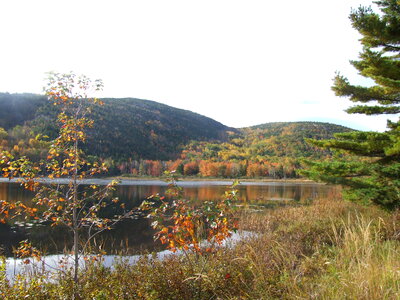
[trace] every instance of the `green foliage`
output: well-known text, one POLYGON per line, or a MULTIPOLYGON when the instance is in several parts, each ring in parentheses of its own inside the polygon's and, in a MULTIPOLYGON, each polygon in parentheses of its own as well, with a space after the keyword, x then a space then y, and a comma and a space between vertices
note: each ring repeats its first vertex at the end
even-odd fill
POLYGON ((0 93, 0 126, 7 130, 8 130, 18 125, 22 125, 26 122, 34 119, 36 111, 48 102, 45 96, 38 95, 32 94, 18 94, 0 93))
POLYGON ((299 176, 295 173, 301 167, 300 162, 301 158, 305 157, 329 159, 332 151, 322 150, 315 146, 310 146, 307 142, 308 138, 315 138, 320 139, 333 137, 335 133, 351 132, 351 129, 342 126, 317 122, 288 122, 286 123, 269 123, 251 128, 245 128, 235 132, 228 132, 230 138, 225 142, 192 141, 184 146, 179 159, 174 161, 130 160, 117 164, 118 170, 122 173, 143 176, 161 176, 163 172, 175 170, 181 175, 190 176, 233 178, 245 177, 254 178, 260 178, 264 177, 276 179, 285 178, 295 178, 299 176))
MULTIPOLYGON (((100 100, 105 104, 101 107, 92 107, 92 117, 97 120, 93 127, 88 132, 87 141, 83 148, 87 154, 97 156, 104 159, 111 158, 120 161, 131 159, 143 159, 164 160, 176 158, 179 152, 179 147, 191 140, 225 140, 226 132, 229 128, 211 119, 192 112, 172 107, 152 101, 131 98, 115 99, 109 98, 100 100)), ((32 132, 33 136, 40 133, 53 139, 57 137, 58 131, 56 124, 57 115, 60 111, 58 107, 47 102, 45 97, 37 95, 23 94, 2 94, 0 96, 0 126, 9 131, 18 125, 27 127, 32 132)), ((25 140, 30 138, 24 136, 20 136, 18 140, 25 140)))
POLYGON ((311 138, 316 139, 332 138, 335 133, 351 132, 351 129, 341 126, 327 123, 313 122, 285 122, 280 123, 269 123, 248 128, 244 128, 237 132, 230 132, 228 142, 215 142, 193 141, 184 147, 181 155, 184 165, 184 175, 199 175, 205 177, 222 177, 229 178, 246 177, 255 178, 259 177, 278 178, 292 178, 297 177, 296 170, 300 168, 300 159, 306 157, 316 159, 327 159, 331 157, 331 151, 320 149, 307 143, 307 139, 311 138), (194 168, 197 164, 198 169, 194 168))
MULTIPOLYGON (((92 107, 91 115, 96 121, 92 128, 88 128, 86 143, 81 146, 87 155, 99 158, 108 165, 110 175, 125 173, 142 176, 160 176, 164 170, 177 170, 181 175, 236 178, 240 176, 282 178, 296 176, 294 170, 300 167, 298 159, 302 157, 321 158, 330 157, 331 151, 321 150, 306 143, 306 138, 322 139, 329 138, 336 132, 348 132, 348 128, 327 123, 307 122, 268 123, 240 130, 229 128, 215 121, 200 115, 151 101, 128 98, 123 99, 102 99, 103 107, 92 107), (176 163, 175 168, 169 169, 167 159, 182 159, 181 163, 176 163), (247 170, 247 162, 259 164, 258 171, 247 170), (217 164, 201 169, 201 160, 204 168, 206 163, 217 164), (270 170, 265 172, 260 169, 270 170)), ((26 156, 35 161, 45 158, 51 140, 58 137, 57 116, 60 112, 60 107, 49 104, 43 96, 26 94, 4 94, 0 95, 0 111, 10 111, 1 118, 5 130, 0 131, 0 150, 7 150, 15 156, 26 156)))
POLYGON ((320 139, 332 138, 334 133, 350 132, 351 129, 341 126, 327 123, 313 122, 285 122, 280 123, 268 123, 248 128, 241 129, 240 132, 232 134, 227 142, 223 143, 192 142, 185 147, 182 154, 185 159, 196 160, 227 161, 236 161, 247 160, 252 161, 269 160, 284 157, 298 158, 303 157, 307 157, 320 158, 331 154, 329 151, 319 150, 315 147, 310 146, 306 141, 307 138, 320 139))
MULTIPOLYGON (((174 170, 186 176, 219 177, 231 178, 246 177, 288 178, 297 176, 295 170, 300 167, 299 158, 305 157, 316 158, 326 158, 331 156, 330 150, 322 150, 306 143, 307 138, 321 139, 333 137, 333 133, 351 131, 347 128, 327 123, 311 122, 293 122, 269 123, 237 130, 230 128, 210 119, 191 112, 177 109, 156 102, 129 98, 122 99, 102 99, 103 107, 92 107, 91 114, 96 121, 92 128, 88 128, 86 142, 82 146, 82 150, 94 159, 99 158, 108 166, 109 175, 130 174, 137 176, 161 176, 165 170, 174 170), (165 160, 177 159, 173 162, 165 160)), ((5 131, 0 131, 0 150, 7 150, 16 157, 27 156, 34 162, 46 158, 50 141, 58 137, 57 116, 60 112, 60 108, 45 101, 40 96, 21 94, 0 94, 0 109, 10 109, 7 105, 13 102, 14 111, 21 106, 31 107, 29 111, 22 109, 13 120, 13 110, 5 117, 5 131)))
MULTIPOLYGON (((335 140, 314 141, 313 144, 324 148, 354 155, 354 162, 342 159, 329 163, 322 163, 308 162, 311 168, 303 173, 313 179, 322 181, 339 183, 347 187, 346 194, 348 199, 365 202, 371 202, 388 209, 394 209, 400 207, 400 183, 399 179, 400 161, 400 122, 388 122, 388 129, 385 133, 371 132, 357 132, 337 134, 335 140)), ((368 87, 357 86, 350 84, 346 78, 340 75, 335 76, 333 88, 337 96, 349 97, 350 101, 362 103, 348 109, 347 113, 356 114, 374 115, 381 114, 396 114, 400 112, 399 100, 400 88, 400 5, 396 0, 376 1, 381 10, 381 14, 374 13, 371 8, 360 7, 349 15, 354 28, 362 35, 361 41, 363 48, 358 61, 352 61, 353 66, 365 77, 373 80, 374 84, 368 87)))
POLYGON ((8 136, 8 135, 7 131, 3 128, 0 127, 0 140, 6 139, 8 136))

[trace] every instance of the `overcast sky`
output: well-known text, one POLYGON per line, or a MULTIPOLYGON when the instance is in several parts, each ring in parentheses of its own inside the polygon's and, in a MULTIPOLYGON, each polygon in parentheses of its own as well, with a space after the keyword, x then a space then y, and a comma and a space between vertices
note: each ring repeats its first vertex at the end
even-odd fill
POLYGON ((353 83, 366 84, 366 80, 359 76, 349 63, 349 59, 356 59, 361 48, 358 41, 359 35, 352 27, 348 18, 351 8, 356 8, 360 5, 370 5, 372 1, 358 0, 294 0, 278 1, 256 0, 204 0, 114 1, 2 0, 0 4, 0 30, 1 36, 0 59, 0 92, 26 92, 41 93, 46 71, 73 72, 104 80, 105 87, 101 97, 132 97, 157 101, 176 107, 190 110, 210 117, 229 126, 241 127, 276 121, 318 120, 345 125, 358 129, 384 131, 387 118, 345 114, 343 110, 350 105, 348 99, 335 97, 330 88, 335 71, 339 71, 353 83))

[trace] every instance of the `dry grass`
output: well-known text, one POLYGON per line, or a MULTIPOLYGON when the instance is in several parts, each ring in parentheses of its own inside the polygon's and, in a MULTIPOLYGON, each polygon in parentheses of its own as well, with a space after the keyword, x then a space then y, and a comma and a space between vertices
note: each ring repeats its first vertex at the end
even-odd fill
MULTIPOLYGON (((255 236, 238 244, 233 248, 225 248, 211 255, 204 257, 191 256, 194 267, 183 257, 173 257, 162 261, 144 258, 137 264, 131 267, 122 261, 116 264, 114 270, 96 266, 89 267, 83 277, 80 292, 83 299, 400 299, 400 266, 399 213, 388 214, 373 207, 364 207, 338 200, 320 200, 308 206, 294 207, 284 207, 259 212, 249 211, 241 212, 241 229, 256 232, 255 236)), ((18 283, 11 285, 3 282, 1 286, 5 297, 11 299, 18 299, 28 296, 37 299, 69 299, 68 289, 73 282, 66 275, 56 284, 42 283, 21 289, 18 283)))
POLYGON ((398 213, 389 214, 372 207, 363 207, 343 201, 324 200, 307 207, 282 208, 256 216, 247 213, 243 217, 243 226, 247 229, 259 232, 259 237, 243 246, 247 249, 245 255, 257 271, 253 273, 255 282, 252 298, 319 299, 400 299, 400 244, 398 238, 399 228, 398 213))

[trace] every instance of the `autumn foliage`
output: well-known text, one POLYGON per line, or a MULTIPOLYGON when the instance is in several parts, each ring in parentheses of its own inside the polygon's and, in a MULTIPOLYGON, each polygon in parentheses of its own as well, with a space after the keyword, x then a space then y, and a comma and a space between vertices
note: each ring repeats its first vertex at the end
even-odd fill
POLYGON ((162 244, 166 244, 169 249, 175 252, 178 249, 186 251, 190 250, 200 254, 204 252, 210 252, 214 250, 216 246, 220 245, 238 229, 238 222, 234 215, 233 207, 233 203, 237 200, 235 187, 237 186, 238 182, 233 183, 229 191, 226 192, 222 200, 208 201, 196 205, 183 197, 182 192, 182 188, 177 185, 177 177, 173 172, 168 174, 170 182, 165 196, 155 195, 152 196, 142 203, 141 209, 145 211, 149 211, 148 217, 153 218, 152 227, 157 230, 155 239, 160 240, 162 244))
MULTIPOLYGON (((26 218, 32 217, 41 222, 49 223, 53 226, 60 225, 67 227, 72 233, 74 238, 72 251, 74 263, 73 271, 75 284, 78 284, 78 273, 79 261, 87 252, 90 247, 90 242, 93 238, 104 230, 111 229, 114 224, 123 218, 131 216, 133 212, 125 210, 124 204, 118 204, 119 200, 111 196, 118 181, 111 181, 107 186, 90 185, 82 188, 80 181, 87 178, 107 171, 106 164, 87 158, 82 148, 87 139, 87 130, 93 126, 93 121, 89 117, 94 105, 103 105, 97 98, 90 97, 90 94, 102 88, 102 82, 98 80, 92 82, 88 77, 71 74, 61 74, 53 73, 49 75, 46 94, 50 102, 60 110, 57 120, 59 135, 54 140, 49 142, 48 152, 44 160, 33 161, 26 157, 18 157, 7 151, 2 152, 0 159, 1 175, 10 179, 15 178, 26 188, 36 193, 31 203, 27 204, 0 201, 0 222, 22 215, 26 218), (122 213, 109 217, 104 216, 104 209, 113 206, 117 206, 117 211, 122 213), (68 184, 59 184, 57 180, 61 178, 65 178, 68 184)), ((38 144, 41 137, 37 136, 38 144)), ((24 248, 29 248, 27 243, 24 248)))

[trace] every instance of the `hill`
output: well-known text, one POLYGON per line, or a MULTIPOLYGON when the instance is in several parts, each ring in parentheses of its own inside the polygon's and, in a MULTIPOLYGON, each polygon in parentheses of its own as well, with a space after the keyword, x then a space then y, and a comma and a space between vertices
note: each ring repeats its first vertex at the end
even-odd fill
MULTIPOLYGON (((189 111, 176 108, 152 101, 132 98, 114 99, 113 98, 102 99, 104 106, 95 108, 92 117, 96 122, 89 135, 88 141, 85 147, 88 154, 99 156, 104 158, 109 157, 120 160, 131 158, 136 159, 140 158, 165 160, 174 158, 179 152, 179 147, 191 140, 222 141, 227 138, 226 131, 233 129, 207 117, 189 111)), ((10 136, 15 135, 17 140, 23 138, 20 126, 26 126, 25 131, 31 131, 35 135, 39 133, 45 134, 52 138, 56 137, 57 131, 54 125, 57 113, 56 108, 49 103, 44 96, 29 94, 16 94, 0 93, 0 126, 11 132, 10 136)))
POLYGON ((301 166, 302 158, 317 159, 326 159, 331 157, 332 153, 327 150, 322 150, 307 143, 307 139, 321 139, 332 138, 335 133, 353 131, 349 128, 328 123, 314 122, 283 122, 279 123, 268 123, 240 129, 235 132, 230 132, 228 141, 222 142, 193 141, 185 147, 181 154, 181 172, 185 175, 197 175, 209 177, 253 177, 285 178, 298 176, 296 172, 301 166))
POLYGON ((262 124, 245 128, 242 130, 248 131, 255 130, 259 130, 263 131, 265 136, 291 135, 295 135, 306 136, 314 138, 330 138, 335 133, 352 131, 354 130, 344 126, 335 124, 323 122, 301 121, 296 122, 273 122, 262 124))
POLYGON ((18 94, 0 93, 0 127, 8 130, 18 125, 23 125, 27 121, 29 121, 35 118, 36 111, 41 107, 46 104, 47 98, 44 96, 33 94, 23 93, 25 94, 18 94))
POLYGON ((307 143, 307 139, 328 139, 333 138, 335 133, 349 132, 355 130, 339 125, 322 122, 272 122, 241 129, 243 136, 243 142, 250 150, 254 155, 266 156, 309 157, 319 158, 324 155, 331 153, 328 151, 324 151, 307 143))
POLYGON ((320 158, 331 153, 328 151, 319 149, 307 143, 307 139, 326 139, 333 138, 335 133, 348 132, 353 130, 343 126, 328 123, 318 122, 276 122, 262 124, 255 126, 239 129, 235 132, 231 132, 228 141, 224 142, 193 142, 185 147, 183 153, 185 158, 189 156, 193 159, 211 159, 217 161, 239 161, 244 160, 259 161, 276 157, 285 157, 296 158, 307 157, 320 158))
MULTIPOLYGON (((95 121, 94 126, 88 133, 87 143, 83 146, 86 153, 106 160, 112 174, 127 173, 140 175, 159 176, 165 169, 177 170, 184 175, 191 175, 215 177, 269 177, 273 178, 296 177, 296 170, 301 167, 301 158, 322 159, 330 158, 332 154, 329 150, 323 150, 307 143, 307 139, 330 139, 336 133, 353 131, 349 128, 329 123, 315 122, 283 122, 267 123, 240 129, 230 128, 214 120, 198 114, 152 101, 130 98, 117 99, 108 98, 102 100, 105 104, 92 110, 92 117, 95 121)), ((49 144, 34 137, 39 134, 46 135, 52 140, 58 134, 56 125, 57 107, 50 104, 44 96, 29 94, 0 94, 0 149, 9 149, 17 156, 26 155, 36 160, 45 156, 49 144)))

